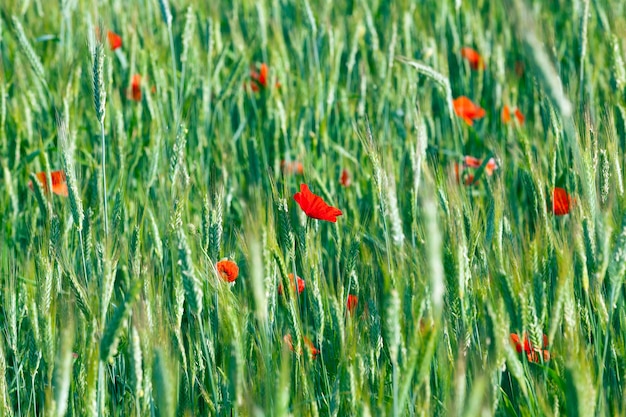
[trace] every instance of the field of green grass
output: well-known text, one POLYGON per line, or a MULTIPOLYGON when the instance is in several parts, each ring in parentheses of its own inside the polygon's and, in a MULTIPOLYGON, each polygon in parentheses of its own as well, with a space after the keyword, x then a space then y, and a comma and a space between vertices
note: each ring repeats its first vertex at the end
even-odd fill
POLYGON ((1 0, 0 13, 0 416, 626 416, 626 209, 623 172, 626 141, 626 3, 620 0, 387 1, 383 0, 93 0, 1 0))

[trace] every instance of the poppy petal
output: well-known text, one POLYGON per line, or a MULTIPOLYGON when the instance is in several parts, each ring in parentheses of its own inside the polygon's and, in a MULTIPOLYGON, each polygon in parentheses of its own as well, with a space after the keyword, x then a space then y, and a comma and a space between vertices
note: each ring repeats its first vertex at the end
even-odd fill
POLYGON ((111 50, 114 51, 122 46, 122 38, 117 34, 111 31, 108 31, 107 35, 111 50))
POLYGON ((332 222, 336 222, 336 217, 343 215, 342 211, 325 203, 321 197, 312 193, 307 184, 301 184, 300 192, 294 194, 294 199, 305 213, 310 218, 332 222))
POLYGON ((506 104, 503 108, 501 117, 503 122, 505 123, 509 123, 511 120, 511 116, 509 107, 506 104))
POLYGON ((455 113, 465 121, 468 125, 473 126, 473 120, 482 118, 486 115, 486 111, 479 106, 474 103, 468 98, 464 96, 461 96, 453 100, 453 106, 455 113))
MULTIPOLYGON (((66 177, 65 172, 61 170, 51 171, 50 174, 52 188, 52 192, 60 196, 67 197, 69 195, 66 181, 66 177)), ((46 172, 38 172, 36 176, 42 187, 45 193, 49 192, 48 187, 46 175, 46 172)))
POLYGON ((560 216, 568 214, 570 210, 570 203, 571 199, 566 190, 559 187, 555 187, 553 191, 553 203, 552 210, 555 215, 560 216))

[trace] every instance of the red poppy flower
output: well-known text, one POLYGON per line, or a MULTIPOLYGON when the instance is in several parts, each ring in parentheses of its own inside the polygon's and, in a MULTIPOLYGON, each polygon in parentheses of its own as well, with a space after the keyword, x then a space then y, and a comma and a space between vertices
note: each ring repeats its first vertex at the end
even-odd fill
POLYGON ((336 217, 342 215, 342 211, 325 203, 321 197, 312 193, 307 184, 301 184, 300 192, 294 194, 294 199, 305 213, 308 217, 320 220, 323 220, 335 223, 336 221, 336 217))
POLYGON ((308 337, 304 336, 303 335, 303 340, 305 344, 308 348, 311 356, 311 359, 316 359, 317 356, 320 352, 320 350, 315 347, 313 343, 308 337))
POLYGON ((351 182, 351 179, 348 171, 346 170, 348 169, 343 169, 340 179, 340 184, 345 187, 346 187, 350 186, 351 182))
POLYGON ((302 175, 303 173, 303 165, 301 162, 297 161, 287 161, 283 160, 280 165, 281 167, 281 171, 286 175, 291 175, 295 174, 302 175))
POLYGON ((464 156, 464 162, 465 166, 474 168, 478 168, 482 165, 482 161, 479 159, 472 156, 466 155, 468 156, 464 156))
POLYGON ((547 350, 548 346, 548 340, 547 335, 544 334, 542 340, 542 348, 534 347, 531 342, 526 333, 524 333, 523 338, 523 344, 518 335, 513 332, 510 336, 511 343, 513 344, 518 354, 519 353, 525 353, 529 362, 541 363, 541 356, 543 356, 543 361, 546 362, 550 360, 550 352, 547 350))
POLYGON ((358 299, 357 295, 349 294, 347 298, 346 306, 348 311, 352 314, 356 309, 358 305, 358 299))
POLYGON ((122 46, 122 38, 117 34, 111 31, 108 31, 107 34, 108 39, 111 50, 114 51, 122 46))
POLYGON ((227 259, 223 259, 216 263, 216 268, 219 274, 225 281, 229 282, 233 282, 237 279, 239 272, 239 268, 235 262, 227 259))
MULTIPOLYGON (((303 340, 308 349, 312 359, 316 359, 317 355, 320 353, 320 350, 316 348, 311 340, 307 337, 303 335, 303 340)), ((293 340, 291 334, 286 334, 283 338, 283 340, 286 345, 292 352, 296 352, 293 345, 293 340)), ((299 355, 302 352, 298 352, 299 355)))
POLYGON ((461 48, 461 56, 467 60, 471 68, 475 70, 484 70, 486 66, 482 57, 477 51, 472 48, 468 47, 461 48))
POLYGON ((485 171, 490 177, 493 173, 498 167, 496 160, 492 157, 487 163, 485 167, 485 171))
POLYGON ((557 187, 556 186, 553 190, 552 210, 555 215, 560 216, 568 214, 570 210, 570 206, 573 202, 572 198, 569 195, 565 189, 557 187))
MULTIPOLYGON (((52 187, 52 192, 60 196, 67 197, 68 195, 68 190, 66 180, 66 176, 63 170, 59 170, 50 172, 51 181, 52 187)), ((41 185, 45 193, 49 193, 48 186, 45 172, 40 172, 36 174, 37 178, 41 185)), ((29 187, 33 190, 33 185, 31 181, 29 181, 29 187)))
MULTIPOLYGON (((251 81, 250 82, 250 86, 253 92, 257 92, 268 87, 268 79, 269 69, 267 63, 261 63, 258 73, 254 67, 250 72, 251 81)), ((278 81, 274 84, 276 88, 280 88, 280 84, 278 81)))
MULTIPOLYGON (((302 278, 298 277, 297 278, 297 290, 298 294, 300 294, 304 291, 305 287, 305 282, 302 278)), ((289 272, 288 277, 290 281, 291 285, 291 287, 295 293, 296 289, 294 281, 294 274, 289 272)), ((278 294, 281 295, 283 294, 283 287, 281 282, 278 287, 278 294)))
POLYGON ((467 186, 474 184, 474 175, 470 173, 462 167, 461 168, 457 162, 455 162, 454 165, 454 170, 456 181, 457 183, 461 183, 461 179, 463 179, 463 184, 467 186))
POLYGON ((131 82, 131 87, 130 91, 128 95, 132 100, 137 101, 141 101, 142 96, 141 85, 142 76, 138 74, 134 74, 132 77, 131 82))
MULTIPOLYGON (((510 108, 506 105, 503 107, 502 114, 502 120, 504 123, 508 123, 512 120, 511 116, 511 112, 510 108)), ((521 126, 524 123, 525 119, 524 115, 523 115, 519 109, 520 108, 515 108, 514 113, 515 117, 521 126)))
POLYGON ((473 120, 483 118, 486 114, 485 110, 471 101, 470 99, 464 96, 461 96, 453 100, 453 106, 456 114, 464 120, 469 126, 473 126, 473 120))
MULTIPOLYGON (((464 166, 472 168, 481 168, 483 161, 479 159, 472 156, 466 155, 464 158, 464 166)), ((495 158, 491 157, 485 166, 485 171, 490 177, 494 172, 498 167, 495 158)))
MULTIPOLYGON (((474 174, 470 173, 470 169, 476 169, 482 167, 483 161, 479 159, 472 156, 467 155, 463 157, 463 165, 461 168, 458 163, 454 163, 454 168, 455 176, 457 183, 461 183, 461 177, 463 177, 463 181, 464 185, 471 185, 477 183, 474 179, 474 174)), ((485 166, 484 172, 490 177, 497 168, 498 168, 496 160, 492 156, 489 160, 485 166)))

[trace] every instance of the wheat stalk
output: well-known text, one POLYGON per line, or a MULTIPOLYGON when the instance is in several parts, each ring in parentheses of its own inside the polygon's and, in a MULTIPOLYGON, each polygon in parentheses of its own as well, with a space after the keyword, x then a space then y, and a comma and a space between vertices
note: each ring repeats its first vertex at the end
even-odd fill
MULTIPOLYGON (((92 73, 93 95, 96 114, 100 129, 101 145, 101 164, 103 189, 103 193, 104 227, 105 235, 108 239, 109 234, 108 221, 107 187, 106 176, 106 145, 104 124, 106 109, 106 91, 104 83, 104 44, 99 40, 97 40, 92 55, 93 66, 92 73)), ((104 28, 100 27, 100 33, 103 33, 104 28)))
POLYGON ((45 75, 44 68, 39 57, 34 50, 28 40, 21 23, 17 16, 12 16, 13 23, 16 33, 18 42, 23 51, 27 58, 33 70, 38 78, 45 84, 45 75))

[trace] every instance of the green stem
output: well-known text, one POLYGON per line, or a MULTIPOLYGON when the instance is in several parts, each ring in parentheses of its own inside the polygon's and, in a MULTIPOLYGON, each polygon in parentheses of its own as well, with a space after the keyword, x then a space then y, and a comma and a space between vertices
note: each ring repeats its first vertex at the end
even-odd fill
POLYGON ((171 54, 171 58, 173 74, 174 92, 173 91, 174 103, 174 109, 173 109, 175 121, 175 126, 178 130, 178 126, 180 114, 180 103, 178 93, 177 73, 176 64, 176 59, 174 42, 172 28, 170 22, 168 25, 168 32, 171 54))
POLYGON ((102 170, 103 192, 104 223, 105 237, 107 240, 109 233, 108 224, 108 212, 107 193, 106 170, 106 144, 105 139, 104 120, 100 120, 101 140, 101 162, 102 170))

